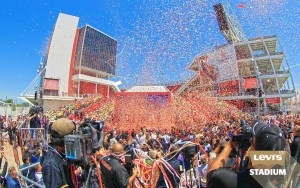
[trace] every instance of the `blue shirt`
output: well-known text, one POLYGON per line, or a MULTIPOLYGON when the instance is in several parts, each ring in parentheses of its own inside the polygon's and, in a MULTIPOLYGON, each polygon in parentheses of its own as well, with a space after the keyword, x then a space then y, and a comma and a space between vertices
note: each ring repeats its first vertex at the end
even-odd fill
POLYGON ((17 178, 13 178, 8 174, 7 173, 6 180, 8 188, 21 188, 20 185, 19 180, 17 178))

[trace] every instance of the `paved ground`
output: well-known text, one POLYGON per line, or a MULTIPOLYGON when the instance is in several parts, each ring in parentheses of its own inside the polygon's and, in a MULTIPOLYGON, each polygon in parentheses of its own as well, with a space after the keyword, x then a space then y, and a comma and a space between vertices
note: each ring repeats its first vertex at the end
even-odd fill
MULTIPOLYGON (((9 142, 4 142, 4 152, 7 158, 8 162, 8 167, 13 166, 17 168, 18 168, 17 164, 16 164, 13 152, 13 146, 8 143, 9 142)), ((20 147, 18 147, 17 150, 18 150, 19 158, 21 164, 22 166, 22 160, 20 147)), ((3 162, 2 165, 4 164, 3 162)))

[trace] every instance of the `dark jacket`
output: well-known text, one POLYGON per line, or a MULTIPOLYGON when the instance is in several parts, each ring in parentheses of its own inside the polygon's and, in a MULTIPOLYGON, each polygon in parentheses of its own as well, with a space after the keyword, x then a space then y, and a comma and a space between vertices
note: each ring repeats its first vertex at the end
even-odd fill
POLYGON ((130 177, 125 167, 122 165, 120 160, 112 156, 107 156, 101 160, 100 165, 101 170, 104 184, 105 186, 105 188, 127 188, 127 187, 129 183, 129 179, 130 177))
MULTIPOLYGON (((164 166, 164 171, 165 171, 167 176, 171 183, 173 188, 175 188, 179 187, 179 184, 180 180, 176 175, 172 176, 174 175, 163 165, 161 166, 164 166)), ((180 171, 180 161, 176 158, 178 157, 173 157, 173 158, 169 160, 168 158, 165 159, 173 168, 179 175, 180 171)), ((167 186, 165 182, 164 177, 161 171, 160 174, 156 187, 159 188, 167 188, 167 186)))
MULTIPOLYGON (((0 184, 3 185, 6 183, 5 176, 7 172, 7 169, 8 163, 9 162, 5 161, 2 172, 0 178, 0 184)), ((2 162, 2 157, 1 160, 2 162)))
POLYGON ((295 136, 291 144, 290 145, 291 155, 296 161, 297 159, 298 164, 300 161, 300 136, 295 136))
POLYGON ((69 168, 68 169, 67 164, 61 156, 53 151, 54 150, 48 150, 43 159, 42 165, 42 169, 43 179, 46 187, 49 188, 60 188, 60 187, 68 185, 67 187, 70 188, 74 187, 72 181, 69 168))
POLYGON ((207 188, 215 188, 224 187, 237 188, 241 187, 246 188, 254 188, 269 187, 273 187, 269 181, 269 179, 264 176, 260 176, 264 182, 260 182, 265 186, 260 185, 254 178, 254 177, 250 175, 250 169, 248 169, 242 172, 237 173, 230 169, 224 168, 218 168, 218 169, 208 172, 207 177, 207 188))

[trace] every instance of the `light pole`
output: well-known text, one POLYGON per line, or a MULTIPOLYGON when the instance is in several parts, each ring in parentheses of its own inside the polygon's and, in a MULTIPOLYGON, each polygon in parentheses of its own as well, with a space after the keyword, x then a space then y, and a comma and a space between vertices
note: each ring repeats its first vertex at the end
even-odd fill
POLYGON ((8 105, 7 100, 7 96, 6 94, 6 99, 5 103, 6 107, 6 122, 8 119, 8 105))
POLYGON ((42 62, 41 61, 38 69, 37 71, 39 75, 40 73, 41 78, 40 76, 41 79, 40 84, 37 88, 36 86, 37 95, 36 102, 39 106, 42 106, 42 94, 43 90, 42 87, 43 79, 42 81, 43 77, 43 75, 42 77, 44 67, 42 62))

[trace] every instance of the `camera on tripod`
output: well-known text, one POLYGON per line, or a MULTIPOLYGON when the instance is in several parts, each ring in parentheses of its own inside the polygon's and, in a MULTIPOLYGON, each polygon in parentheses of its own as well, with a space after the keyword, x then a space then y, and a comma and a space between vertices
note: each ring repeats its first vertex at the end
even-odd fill
POLYGON ((38 112, 43 112, 43 108, 39 106, 32 106, 29 111, 29 115, 32 116, 35 114, 38 114, 38 112))
POLYGON ((78 129, 78 131, 74 131, 73 135, 68 135, 64 136, 65 151, 66 157, 68 164, 73 164, 82 168, 82 174, 78 178, 79 187, 93 187, 92 184, 98 181, 96 176, 94 175, 97 167, 92 161, 92 156, 96 151, 96 150, 100 149, 100 144, 97 138, 97 131, 93 127, 90 120, 86 119, 81 125, 78 129))
POLYGON ((249 126, 247 121, 242 119, 241 124, 242 129, 240 134, 234 135, 233 134, 232 141, 238 143, 238 145, 239 149, 243 149, 244 150, 248 149, 251 145, 251 140, 253 136, 251 131, 251 127, 249 126))
POLYGON ((184 155, 185 160, 190 161, 195 155, 196 154, 199 152, 199 146, 195 144, 196 145, 189 145, 186 147, 182 149, 183 157, 184 155))
POLYGON ((80 165, 84 165, 88 163, 91 158, 91 156, 95 151, 95 150, 100 148, 100 145, 97 138, 97 133, 96 131, 91 124, 89 120, 86 120, 86 121, 82 123, 77 132, 76 130, 72 135, 68 135, 64 137, 64 138, 66 157, 68 161, 79 164, 80 165))
POLYGON ((131 154, 125 154, 125 163, 124 167, 125 167, 128 173, 128 174, 132 175, 132 171, 134 167, 134 162, 133 164, 134 156, 131 154))

